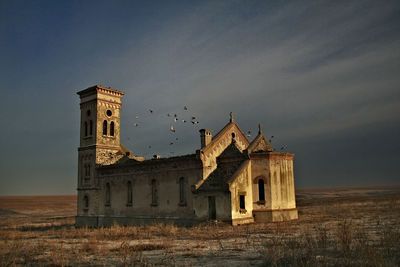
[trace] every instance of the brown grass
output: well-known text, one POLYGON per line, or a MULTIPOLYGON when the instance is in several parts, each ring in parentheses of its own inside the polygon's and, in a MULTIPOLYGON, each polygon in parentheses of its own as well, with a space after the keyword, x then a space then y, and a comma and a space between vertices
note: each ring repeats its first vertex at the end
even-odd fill
POLYGON ((129 227, 116 225, 106 228, 74 228, 74 219, 76 198, 72 196, 34 197, 0 197, 0 266, 29 265, 41 265, 64 266, 87 265, 150 266, 154 265, 171 266, 201 266, 210 264, 224 266, 228 265, 289 266, 400 266, 400 187, 389 188, 333 189, 316 189, 299 191, 298 199, 299 220, 288 222, 246 225, 235 227, 221 223, 216 224, 206 223, 188 228, 162 224, 129 227))

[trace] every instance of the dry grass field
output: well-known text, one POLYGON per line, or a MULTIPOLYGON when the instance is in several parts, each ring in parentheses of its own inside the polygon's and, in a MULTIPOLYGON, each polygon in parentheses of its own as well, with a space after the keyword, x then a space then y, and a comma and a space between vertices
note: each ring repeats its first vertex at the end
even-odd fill
POLYGON ((76 196, 0 197, 0 266, 27 265, 75 266, 80 265, 123 266, 127 265, 148 266, 328 266, 400 266, 400 186, 378 186, 376 187, 358 187, 297 190, 297 203, 299 210, 299 219, 295 221, 265 224, 256 224, 234 227, 221 223, 210 223, 188 228, 161 224, 133 227, 114 226, 109 228, 74 228, 74 217, 76 206, 76 196))

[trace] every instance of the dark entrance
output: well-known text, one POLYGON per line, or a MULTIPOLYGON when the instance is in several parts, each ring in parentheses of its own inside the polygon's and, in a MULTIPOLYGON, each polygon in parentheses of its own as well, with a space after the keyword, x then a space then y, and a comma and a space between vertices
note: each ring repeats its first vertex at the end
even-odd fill
POLYGON ((210 196, 208 197, 209 211, 209 220, 216 220, 216 207, 215 196, 210 196))

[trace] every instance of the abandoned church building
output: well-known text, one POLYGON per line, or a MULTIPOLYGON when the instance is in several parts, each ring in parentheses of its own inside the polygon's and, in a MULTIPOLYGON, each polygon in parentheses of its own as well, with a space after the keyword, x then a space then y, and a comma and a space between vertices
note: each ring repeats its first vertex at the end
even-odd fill
POLYGON ((76 225, 105 226, 116 223, 130 225, 158 222, 173 223, 181 225, 189 225, 209 220, 226 221, 234 225, 258 222, 270 222, 297 219, 298 215, 296 207, 293 165, 294 154, 283 152, 275 152, 259 127, 258 135, 250 142, 234 120, 232 113, 229 121, 214 137, 211 130, 205 129, 200 130, 200 147, 193 154, 166 158, 156 157, 152 159, 146 159, 135 155, 120 143, 120 114, 124 92, 97 85, 78 92, 81 112, 80 135, 80 146, 78 150, 78 207, 76 225))

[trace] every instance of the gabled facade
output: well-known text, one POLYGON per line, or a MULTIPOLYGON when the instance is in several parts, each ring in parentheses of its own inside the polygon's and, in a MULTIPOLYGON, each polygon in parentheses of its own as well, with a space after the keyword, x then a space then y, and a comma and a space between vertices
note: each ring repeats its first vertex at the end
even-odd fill
POLYGON ((297 219, 294 185, 293 164, 294 155, 289 153, 274 152, 268 141, 263 134, 260 125, 258 136, 250 143, 234 120, 232 112, 229 121, 221 131, 212 138, 212 130, 200 129, 201 148, 191 155, 166 158, 146 159, 135 155, 120 144, 120 113, 124 92, 97 85, 78 92, 81 102, 81 122, 80 145, 78 152, 78 213, 76 219, 77 225, 101 226, 116 223, 129 225, 158 222, 172 222, 177 224, 188 225, 210 220, 228 221, 234 225, 258 222, 267 222, 297 219))

